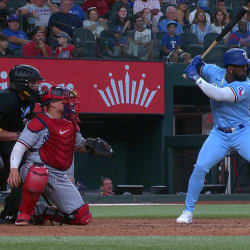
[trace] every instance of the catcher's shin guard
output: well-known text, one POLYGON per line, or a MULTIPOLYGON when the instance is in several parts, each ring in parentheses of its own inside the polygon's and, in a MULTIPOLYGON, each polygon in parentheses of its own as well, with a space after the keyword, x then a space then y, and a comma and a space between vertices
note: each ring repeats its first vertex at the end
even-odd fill
POLYGON ((22 192, 22 199, 21 204, 19 208, 19 212, 22 213, 29 215, 32 215, 36 204, 45 188, 47 184, 48 178, 48 169, 40 166, 33 165, 30 168, 25 179, 22 192))
POLYGON ((89 206, 88 204, 84 204, 83 206, 73 212, 72 214, 74 217, 73 221, 72 219, 70 223, 70 224, 75 225, 87 225, 92 219, 92 215, 89 210, 89 206))
POLYGON ((59 211, 57 208, 53 207, 48 207, 41 203, 37 204, 35 213, 34 217, 35 221, 35 224, 43 224, 47 222, 45 221, 49 221, 52 225, 56 224, 53 222, 57 222, 61 224, 80 225, 84 225, 88 224, 91 220, 92 219, 92 215, 89 210, 89 205, 85 204, 81 207, 70 214, 66 214, 59 211))

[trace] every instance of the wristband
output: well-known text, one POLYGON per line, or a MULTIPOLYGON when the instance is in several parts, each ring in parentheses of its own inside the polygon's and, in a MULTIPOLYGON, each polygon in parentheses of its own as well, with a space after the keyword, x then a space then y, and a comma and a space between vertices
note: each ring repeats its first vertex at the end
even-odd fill
POLYGON ((201 84, 202 84, 204 80, 200 77, 194 82, 198 85, 201 84))
POLYGON ((0 128, 0 132, 4 129, 0 128))
POLYGON ((18 167, 17 166, 14 166, 10 167, 10 169, 18 169, 18 167))

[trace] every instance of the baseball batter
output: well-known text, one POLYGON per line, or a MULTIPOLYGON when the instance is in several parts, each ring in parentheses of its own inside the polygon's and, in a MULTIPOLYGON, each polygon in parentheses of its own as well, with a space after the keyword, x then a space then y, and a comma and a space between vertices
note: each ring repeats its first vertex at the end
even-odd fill
POLYGON ((214 126, 198 154, 198 158, 191 176, 189 182, 187 195, 185 203, 185 209, 179 218, 176 219, 177 223, 191 223, 196 203, 203 188, 205 177, 209 170, 225 157, 232 150, 236 150, 245 159, 250 163, 250 152, 249 148, 250 134, 250 82, 247 76, 249 60, 245 51, 238 48, 233 48, 225 52, 224 57, 224 69, 212 64, 205 64, 200 55, 196 56, 192 62, 185 70, 187 77, 195 82, 198 87, 210 98, 212 112, 214 120, 214 126))
POLYGON ((40 113, 27 124, 14 147, 11 156, 11 169, 8 182, 12 187, 17 187, 21 182, 21 178, 24 183, 22 193, 22 199, 15 225, 29 225, 38 214, 43 216, 42 220, 48 219, 70 224, 85 225, 91 221, 92 216, 89 210, 89 206, 83 200, 80 194, 74 185, 70 180, 66 173, 72 162, 74 150, 85 152, 84 144, 85 140, 81 135, 77 123, 77 117, 74 111, 75 107, 76 94, 74 91, 58 87, 53 87, 46 91, 42 98, 42 105, 47 107, 47 112, 40 113), (35 210, 35 207, 39 199, 42 194, 48 201, 56 206, 58 210, 50 209, 38 204, 35 210), (18 169, 22 156, 27 150, 27 156, 25 164, 21 167, 19 175, 18 169))

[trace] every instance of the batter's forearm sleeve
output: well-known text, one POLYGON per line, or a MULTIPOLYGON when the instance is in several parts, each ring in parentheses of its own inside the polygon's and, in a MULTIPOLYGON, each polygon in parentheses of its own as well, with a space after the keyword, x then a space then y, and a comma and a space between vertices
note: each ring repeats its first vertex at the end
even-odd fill
POLYGON ((232 90, 228 87, 220 88, 209 83, 204 80, 205 79, 199 78, 196 82, 197 86, 210 98, 217 101, 234 102, 236 101, 236 97, 232 90))
POLYGON ((18 168, 22 159, 23 156, 27 149, 22 143, 18 142, 17 141, 13 148, 10 159, 10 168, 18 168))

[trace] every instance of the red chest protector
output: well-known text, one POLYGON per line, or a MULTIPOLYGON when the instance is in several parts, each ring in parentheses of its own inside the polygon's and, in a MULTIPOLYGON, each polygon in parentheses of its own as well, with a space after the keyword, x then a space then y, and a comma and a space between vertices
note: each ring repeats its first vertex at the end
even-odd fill
POLYGON ((47 140, 40 149, 40 156, 43 162, 55 168, 63 170, 67 170, 70 166, 72 162, 73 158, 74 148, 76 138, 77 126, 71 122, 67 120, 63 119, 51 119, 46 114, 41 113, 36 115, 36 118, 41 121, 41 123, 47 127, 49 131, 49 136, 47 140))

